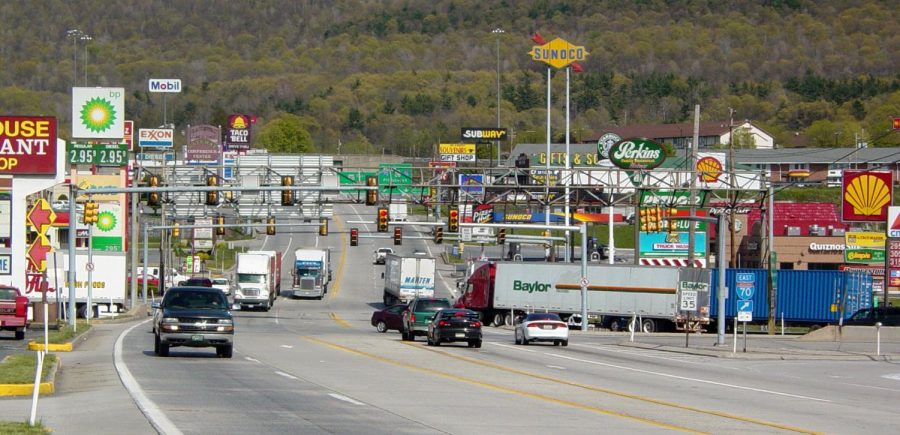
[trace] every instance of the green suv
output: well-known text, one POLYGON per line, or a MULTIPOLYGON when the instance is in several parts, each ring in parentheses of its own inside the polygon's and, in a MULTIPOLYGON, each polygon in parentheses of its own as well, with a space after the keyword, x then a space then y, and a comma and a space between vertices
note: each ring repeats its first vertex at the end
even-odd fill
POLYGON ((452 308, 449 300, 444 298, 416 298, 410 301, 408 310, 404 312, 403 321, 403 327, 401 331, 402 339, 406 341, 414 341, 416 335, 426 335, 428 330, 428 326, 436 312, 445 309, 452 308))

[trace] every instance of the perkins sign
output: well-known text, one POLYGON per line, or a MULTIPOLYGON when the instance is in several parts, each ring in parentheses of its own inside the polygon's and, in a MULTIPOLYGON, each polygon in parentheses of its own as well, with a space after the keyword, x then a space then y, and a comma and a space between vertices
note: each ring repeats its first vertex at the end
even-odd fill
POLYGON ((665 154, 661 145, 651 140, 631 138, 623 140, 615 144, 609 151, 609 157, 611 162, 616 166, 622 169, 652 169, 661 165, 665 159, 665 154))
POLYGON ((57 135, 57 122, 55 117, 32 117, 0 116, 0 175, 56 175, 57 135))
POLYGON ((157 93, 180 93, 182 88, 181 81, 180 79, 149 79, 149 91, 157 93))

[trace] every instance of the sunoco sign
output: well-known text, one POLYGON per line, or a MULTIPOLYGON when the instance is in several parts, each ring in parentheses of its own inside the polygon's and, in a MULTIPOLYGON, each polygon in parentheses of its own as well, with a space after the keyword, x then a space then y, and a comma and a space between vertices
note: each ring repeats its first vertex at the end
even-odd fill
POLYGON ((616 166, 622 169, 652 169, 661 165, 665 159, 665 154, 661 145, 651 140, 631 138, 623 140, 615 144, 609 151, 609 160, 616 166))

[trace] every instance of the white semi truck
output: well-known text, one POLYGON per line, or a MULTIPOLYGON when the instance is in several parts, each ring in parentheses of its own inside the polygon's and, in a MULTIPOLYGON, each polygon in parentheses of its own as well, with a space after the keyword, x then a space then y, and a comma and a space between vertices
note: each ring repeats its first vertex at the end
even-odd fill
POLYGON ((330 250, 326 248, 301 248, 294 251, 295 260, 292 269, 292 280, 291 293, 293 297, 306 297, 322 299, 327 292, 329 284, 332 278, 332 273, 330 261, 330 250))
POLYGON ((268 311, 274 303, 278 290, 280 277, 279 268, 276 263, 280 264, 280 255, 271 255, 265 252, 237 253, 236 264, 236 275, 234 281, 237 285, 234 296, 234 304, 239 305, 241 309, 254 308, 261 308, 268 311))
POLYGON ((401 301, 406 302, 416 297, 433 297, 435 285, 435 259, 418 255, 407 256, 388 254, 385 261, 383 301, 385 305, 391 305, 401 301))
MULTIPOLYGON (((587 313, 602 316, 603 325, 615 330, 626 326, 633 318, 637 319, 641 329, 647 332, 673 328, 682 329, 686 326, 692 330, 709 323, 709 311, 711 271, 707 269, 591 264, 587 270, 587 313)), ((551 312, 567 317, 581 312, 582 301, 581 288, 581 266, 577 264, 547 263, 499 262, 482 264, 466 280, 463 292, 455 306, 480 312, 485 322, 497 325, 512 324, 514 316, 527 312, 551 312)))

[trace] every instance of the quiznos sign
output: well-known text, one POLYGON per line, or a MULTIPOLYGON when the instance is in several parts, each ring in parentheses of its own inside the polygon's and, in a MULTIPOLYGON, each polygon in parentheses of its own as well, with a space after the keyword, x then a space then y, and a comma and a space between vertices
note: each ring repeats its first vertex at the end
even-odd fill
POLYGON ((506 140, 508 132, 506 128, 461 128, 461 137, 463 141, 494 140, 506 140))
POLYGON ((616 166, 622 169, 652 169, 661 165, 665 159, 665 154, 661 145, 653 141, 647 139, 629 138, 621 141, 615 144, 609 151, 609 160, 616 166))

